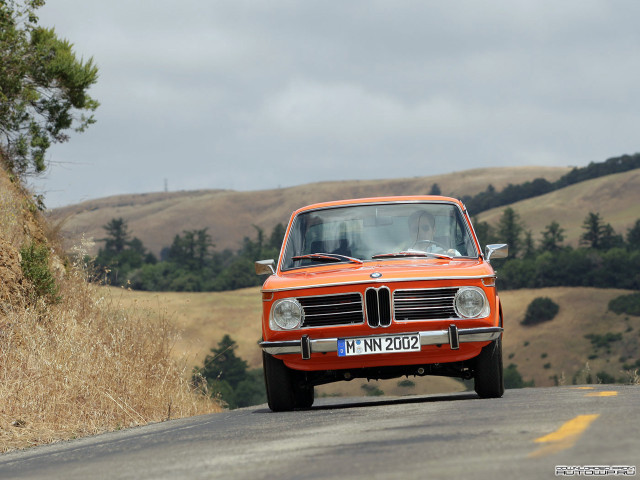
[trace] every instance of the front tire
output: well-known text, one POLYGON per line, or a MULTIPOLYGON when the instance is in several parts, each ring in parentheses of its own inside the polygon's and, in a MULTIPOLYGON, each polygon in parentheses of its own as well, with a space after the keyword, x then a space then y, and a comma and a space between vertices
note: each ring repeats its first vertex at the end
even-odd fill
POLYGON ((479 356, 475 358, 474 388, 477 394, 482 398, 499 398, 503 396, 504 392, 502 349, 501 337, 482 348, 479 356))
POLYGON ((295 370, 289 369, 282 361, 263 351, 263 367, 266 391, 269 408, 275 412, 286 411, 290 411, 296 408, 307 408, 311 407, 314 401, 314 386, 304 384, 304 374, 295 370))

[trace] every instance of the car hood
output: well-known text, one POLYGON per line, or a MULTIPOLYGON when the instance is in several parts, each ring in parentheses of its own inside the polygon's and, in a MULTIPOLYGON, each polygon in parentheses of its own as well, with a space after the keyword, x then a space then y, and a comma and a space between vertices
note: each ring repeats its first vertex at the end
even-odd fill
POLYGON ((491 266, 481 259, 460 259, 452 260, 429 258, 430 259, 390 260, 357 264, 326 265, 284 272, 268 277, 263 286, 263 291, 273 291, 312 288, 336 285, 367 283, 377 283, 382 284, 389 282, 425 280, 438 280, 476 278, 490 277, 495 275, 494 271, 491 266))

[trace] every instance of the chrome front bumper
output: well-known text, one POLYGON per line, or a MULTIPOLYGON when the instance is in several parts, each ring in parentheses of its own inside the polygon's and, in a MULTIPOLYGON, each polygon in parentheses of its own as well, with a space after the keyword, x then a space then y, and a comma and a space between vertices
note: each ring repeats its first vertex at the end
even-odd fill
MULTIPOLYGON (((419 332, 421 345, 438 345, 449 344, 452 350, 458 349, 460 343, 494 341, 501 335, 503 328, 499 327, 487 327, 459 329, 453 324, 447 330, 427 331, 419 332)), ((264 351, 272 355, 291 354, 301 354, 303 359, 309 359, 312 353, 320 353, 337 352, 338 338, 311 339, 306 333, 300 340, 268 342, 264 341, 258 343, 264 351)))

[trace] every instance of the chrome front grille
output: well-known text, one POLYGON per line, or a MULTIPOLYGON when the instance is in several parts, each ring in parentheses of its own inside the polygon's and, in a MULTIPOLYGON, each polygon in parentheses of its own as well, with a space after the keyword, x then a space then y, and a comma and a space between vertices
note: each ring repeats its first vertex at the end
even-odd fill
POLYGON ((312 327, 342 325, 358 324, 364 322, 363 304, 361 294, 357 293, 351 293, 347 294, 327 295, 320 296, 297 297, 298 302, 301 304, 304 310, 304 319, 302 327, 312 327))
POLYGON ((367 318, 367 323, 372 327, 385 327, 391 325, 391 313, 390 290, 386 287, 382 287, 378 289, 370 288, 365 291, 365 298, 367 318))
POLYGON ((379 288, 368 288, 363 295, 357 292, 344 294, 297 297, 304 310, 304 319, 302 327, 313 327, 351 325, 364 323, 366 310, 366 322, 372 327, 388 327, 393 320, 400 321, 447 319, 454 319, 459 318, 454 309, 454 298, 459 288, 411 289, 395 290, 392 294, 388 287, 384 286, 379 288))
POLYGON ((394 317, 396 321, 426 320, 441 319, 458 318, 454 308, 454 299, 457 292, 458 288, 443 288, 441 289, 399 290, 394 291, 393 296, 394 317))

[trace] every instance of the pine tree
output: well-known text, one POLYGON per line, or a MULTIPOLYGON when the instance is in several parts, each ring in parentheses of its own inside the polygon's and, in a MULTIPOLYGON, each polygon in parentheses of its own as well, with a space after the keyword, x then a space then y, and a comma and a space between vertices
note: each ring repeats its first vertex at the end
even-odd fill
POLYGON ((545 251, 555 252, 561 249, 563 245, 561 245, 565 238, 564 233, 564 229, 560 227, 559 222, 553 221, 548 225, 546 226, 544 231, 542 232, 543 238, 540 246, 540 250, 545 251))
POLYGON ((630 249, 635 250, 640 250, 640 219, 637 219, 633 227, 628 230, 626 240, 628 245, 630 249))
POLYGON ((511 258, 516 258, 520 252, 523 246, 522 233, 523 235, 524 227, 519 216, 510 206, 504 210, 499 222, 497 236, 500 242, 507 243, 509 246, 509 253, 511 258))

